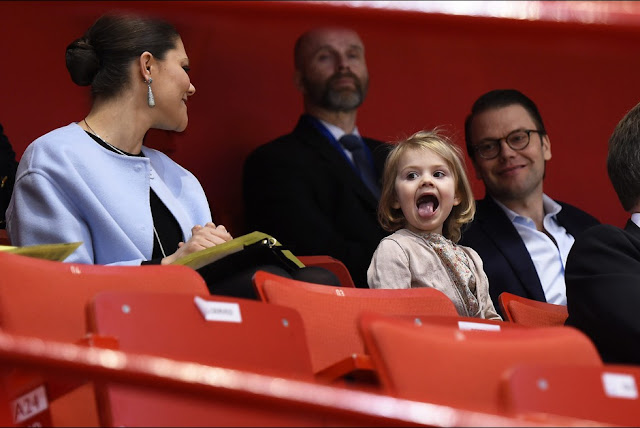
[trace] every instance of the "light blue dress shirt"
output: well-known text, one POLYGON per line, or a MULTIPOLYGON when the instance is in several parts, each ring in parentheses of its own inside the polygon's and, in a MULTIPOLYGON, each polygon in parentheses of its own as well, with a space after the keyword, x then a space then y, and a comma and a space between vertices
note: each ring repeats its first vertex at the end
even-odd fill
MULTIPOLYGON (((339 127, 334 125, 320 119, 318 119, 327 129, 332 135, 336 141, 339 141, 341 137, 347 134, 339 127)), ((340 145, 344 153, 349 159, 353 164, 353 156, 351 152, 340 145)), ((356 135, 361 138, 361 137, 356 126, 351 134, 356 135)))
POLYGON ((523 241, 529 253, 541 283, 547 302, 555 304, 566 305, 566 287, 564 279, 564 273, 567 256, 575 240, 557 220, 556 215, 561 211, 562 207, 548 196, 543 194, 543 207, 545 214, 543 221, 544 229, 552 236, 553 240, 544 232, 538 231, 533 220, 527 217, 522 216, 511 210, 499 202, 495 201, 504 211, 516 229, 523 241))

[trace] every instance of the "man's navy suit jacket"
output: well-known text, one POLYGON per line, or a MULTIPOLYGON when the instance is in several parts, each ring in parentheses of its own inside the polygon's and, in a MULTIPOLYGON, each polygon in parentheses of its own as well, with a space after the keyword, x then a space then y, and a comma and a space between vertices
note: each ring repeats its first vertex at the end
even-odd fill
MULTIPOLYGON (((498 297, 503 292, 507 292, 534 300, 546 302, 544 293, 538 274, 522 239, 504 211, 500 208, 489 195, 477 202, 475 218, 463 231, 461 240, 458 244, 470 247, 477 251, 483 260, 484 270, 489 280, 489 292, 496 309, 500 313, 498 297)), ((557 201, 563 208, 557 216, 558 222, 575 238, 586 229, 600 223, 597 219, 583 211, 573 206, 562 202, 557 201)))

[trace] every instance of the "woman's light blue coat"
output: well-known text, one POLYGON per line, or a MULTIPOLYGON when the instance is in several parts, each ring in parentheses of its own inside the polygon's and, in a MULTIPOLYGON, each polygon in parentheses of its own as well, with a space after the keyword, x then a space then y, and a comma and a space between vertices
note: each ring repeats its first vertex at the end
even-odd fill
POLYGON ((28 146, 21 159, 11 202, 7 211, 7 229, 12 245, 21 246, 50 243, 84 242, 66 261, 90 264, 138 265, 144 260, 151 259, 154 241, 153 223, 150 207, 150 189, 151 187, 175 217, 182 230, 184 241, 188 240, 193 226, 211 221, 211 213, 205 193, 195 176, 159 151, 142 146, 145 157, 124 156, 100 147, 76 122, 43 135, 28 146))

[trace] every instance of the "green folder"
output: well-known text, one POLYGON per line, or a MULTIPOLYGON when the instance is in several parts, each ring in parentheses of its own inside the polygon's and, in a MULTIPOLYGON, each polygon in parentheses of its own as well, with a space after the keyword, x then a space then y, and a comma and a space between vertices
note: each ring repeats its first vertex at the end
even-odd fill
POLYGON ((55 261, 63 261, 77 249, 83 242, 74 242, 72 243, 46 244, 19 247, 11 246, 0 246, 0 251, 31 257, 55 261))
POLYGON ((288 250, 284 249, 278 249, 277 247, 282 246, 275 238, 262 232, 255 231, 233 239, 227 242, 190 254, 179 259, 172 263, 187 266, 196 270, 215 261, 242 250, 247 246, 257 244, 262 241, 263 244, 280 251, 290 260, 299 267, 305 267, 303 263, 288 250))

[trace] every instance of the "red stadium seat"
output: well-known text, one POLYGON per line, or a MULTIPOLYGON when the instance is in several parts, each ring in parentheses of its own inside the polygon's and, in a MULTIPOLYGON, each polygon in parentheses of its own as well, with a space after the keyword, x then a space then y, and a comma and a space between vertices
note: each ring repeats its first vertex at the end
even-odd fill
POLYGON ((377 314, 364 314, 360 319, 360 327, 367 350, 373 362, 384 390, 393 396, 493 413, 500 413, 499 388, 502 372, 515 365, 523 363, 560 363, 569 361, 575 365, 602 366, 598 352, 588 338, 578 330, 568 327, 528 328, 502 328, 498 331, 474 330, 460 330, 459 326, 425 322, 419 325, 414 322, 377 314))
MULTIPOLYGON (((203 279, 193 270, 184 266, 111 266, 87 265, 56 262, 0 252, 0 328, 7 332, 69 342, 79 341, 86 333, 85 305, 98 291, 109 290, 173 291, 206 296, 210 294, 203 279)), ((53 425, 75 425, 94 426, 98 423, 91 385, 86 385, 58 399, 49 397, 53 425)))
POLYGON ((640 367, 624 365, 580 366, 563 364, 553 365, 528 364, 517 366, 508 371, 503 378, 503 395, 506 409, 513 414, 525 416, 543 414, 568 416, 592 420, 614 425, 627 426, 640 426, 640 400, 639 396, 640 378, 640 367))
MULTIPOLYGON (((178 361, 167 358, 96 348, 89 348, 72 344, 0 332, 0 365, 49 376, 53 373, 68 379, 85 380, 111 387, 116 385, 161 398, 145 407, 133 407, 117 419, 107 414, 101 422, 103 426, 119 425, 136 426, 431 426, 435 427, 456 426, 598 426, 597 423, 569 417, 550 416, 541 424, 537 419, 507 417, 396 398, 384 395, 256 374, 235 370, 178 361), (160 408, 162 401, 182 404, 173 408, 180 413, 168 414, 160 408)), ((10 426, 12 421, 8 409, 6 383, 0 386, 0 424, 10 426)))
POLYGON ((6 230, 4 229, 0 229, 0 246, 10 246, 11 244, 11 242, 6 230))
POLYGON ((324 268, 334 273, 340 282, 341 286, 346 287, 355 287, 355 285, 349 271, 341 261, 332 257, 323 255, 318 255, 314 256, 298 256, 297 258, 306 266, 315 266, 324 268))
POLYGON ((534 300, 506 292, 502 292, 499 297, 499 304, 504 315, 505 314, 506 320, 526 326, 535 327, 558 326, 563 326, 568 316, 567 306, 559 305, 534 300))
MULTIPOLYGON (((243 299, 237 299, 218 296, 201 297, 184 294, 110 291, 98 293, 88 308, 90 330, 99 335, 114 336, 117 340, 119 349, 129 352, 152 355, 213 366, 217 366, 291 379, 314 380, 301 318, 294 309, 243 299)), ((216 414, 223 418, 230 410, 211 402, 206 408, 162 394, 146 393, 130 388, 113 386, 100 389, 102 422, 109 426, 126 426, 146 424, 146 420, 138 415, 140 409, 154 409, 153 424, 190 425, 216 421, 216 414)))
POLYGON ((287 307, 244 299, 219 296, 196 296, 184 293, 156 293, 132 291, 105 291, 97 294, 90 302, 87 309, 89 331, 97 335, 115 337, 119 349, 129 352, 149 354, 169 358, 268 374, 299 378, 310 381, 314 380, 302 319, 296 311, 287 307), (205 312, 209 318, 205 320, 205 312))
POLYGON ((285 306, 296 309, 303 318, 307 339, 310 347, 313 369, 317 374, 335 364, 339 364, 347 359, 353 362, 359 361, 349 356, 364 353, 364 346, 357 325, 358 316, 364 311, 401 315, 423 316, 430 315, 458 315, 455 307, 448 297, 438 290, 431 288, 401 289, 366 289, 346 287, 336 287, 302 282, 259 271, 254 276, 254 285, 262 301, 285 306))

